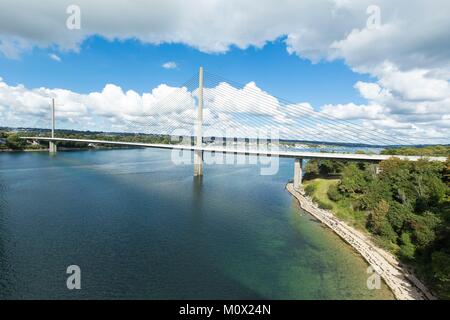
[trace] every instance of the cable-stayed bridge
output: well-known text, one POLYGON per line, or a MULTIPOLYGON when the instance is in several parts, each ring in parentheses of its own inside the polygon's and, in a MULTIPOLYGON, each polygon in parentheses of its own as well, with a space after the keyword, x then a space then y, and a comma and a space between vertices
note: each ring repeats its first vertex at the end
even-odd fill
MULTIPOLYGON (((189 137, 186 144, 158 144, 118 141, 62 138, 55 135, 55 106, 53 101, 51 116, 52 130, 51 137, 23 137, 23 139, 49 141, 49 151, 53 153, 57 151, 57 142, 66 141, 155 148, 189 151, 194 153, 194 175, 203 175, 203 158, 205 152, 216 153, 295 158, 294 183, 296 187, 300 186, 302 174, 302 159, 337 159, 378 162, 392 157, 387 155, 339 153, 308 152, 289 150, 280 150, 275 147, 280 140, 304 141, 313 142, 370 146, 394 146, 415 144, 413 138, 398 134, 394 136, 367 123, 357 123, 337 118, 324 112, 315 111, 309 104, 297 104, 271 95, 261 90, 253 82, 243 85, 207 72, 200 68, 198 75, 194 76, 180 87, 172 89, 170 93, 158 100, 154 96, 144 99, 139 107, 122 117, 121 122, 125 132, 165 135, 173 137, 189 137), (245 147, 221 143, 222 139, 226 141, 257 141, 245 147), (205 138, 214 140, 214 144, 205 144, 205 138), (260 144, 261 140, 269 143, 260 144), (191 143, 192 136, 195 142, 191 143)), ((395 156, 402 159, 416 161, 422 158, 417 156, 395 156)), ((428 160, 447 161, 445 157, 433 157, 428 160)))

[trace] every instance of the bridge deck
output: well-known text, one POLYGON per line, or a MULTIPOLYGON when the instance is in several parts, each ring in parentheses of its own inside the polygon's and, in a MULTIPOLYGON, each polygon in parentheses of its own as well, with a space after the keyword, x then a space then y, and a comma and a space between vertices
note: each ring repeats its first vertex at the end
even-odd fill
MULTIPOLYGON (((85 139, 58 138, 44 137, 21 137, 22 139, 33 140, 42 140, 56 142, 61 141, 91 143, 130 146, 150 148, 189 150, 191 151, 200 150, 207 152, 212 152, 238 154, 246 155, 267 156, 274 156, 290 158, 319 159, 329 159, 350 160, 371 161, 377 162, 394 157, 390 155, 368 154, 333 153, 296 151, 272 150, 253 150, 249 149, 212 146, 199 147, 179 144, 156 144, 131 142, 85 139)), ((395 157, 400 159, 414 161, 425 158, 432 161, 439 161, 443 162, 447 161, 446 157, 434 157, 408 156, 396 155, 395 157)))

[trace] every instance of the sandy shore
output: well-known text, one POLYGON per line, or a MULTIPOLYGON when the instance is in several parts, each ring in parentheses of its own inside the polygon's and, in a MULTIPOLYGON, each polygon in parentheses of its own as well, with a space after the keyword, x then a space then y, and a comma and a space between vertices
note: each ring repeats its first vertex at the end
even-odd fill
POLYGON ((307 196, 301 191, 295 191, 291 182, 285 187, 299 202, 302 208, 331 229, 358 252, 372 267, 382 278, 398 300, 432 300, 436 299, 422 283, 412 274, 402 266, 394 255, 374 245, 371 239, 366 235, 338 219, 329 211, 318 208, 316 204, 307 196))

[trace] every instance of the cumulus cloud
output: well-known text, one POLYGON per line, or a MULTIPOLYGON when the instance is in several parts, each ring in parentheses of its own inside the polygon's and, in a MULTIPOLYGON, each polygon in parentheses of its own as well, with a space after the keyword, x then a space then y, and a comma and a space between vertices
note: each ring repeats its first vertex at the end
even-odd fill
MULTIPOLYGON (((124 92, 122 88, 113 84, 106 84, 102 91, 82 94, 68 90, 43 88, 29 89, 22 85, 12 86, 0 79, 0 108, 2 115, 0 126, 14 126, 49 127, 51 99, 55 98, 57 102, 56 114, 59 128, 68 128, 90 130, 103 130, 107 131, 120 130, 131 132, 158 133, 171 133, 176 129, 183 129, 192 133, 197 115, 195 109, 197 93, 197 89, 190 91, 185 87, 171 87, 165 84, 160 85, 147 92, 140 94, 132 90, 124 92)), ((276 116, 276 121, 288 122, 289 120, 278 111, 278 102, 275 98, 258 88, 252 81, 239 90, 226 83, 221 83, 212 88, 205 88, 205 102, 203 114, 204 126, 221 130, 234 127, 242 132, 259 127, 263 127, 269 123, 269 118, 265 119, 265 124, 259 122, 250 124, 244 122, 252 118, 247 115, 256 112, 268 116, 276 116), (274 104, 266 110, 266 102, 274 104)))
POLYGON ((70 2, 49 0, 36 3, 24 0, 4 0, 1 5, 0 16, 1 49, 6 55, 15 55, 14 51, 26 49, 27 45, 44 46, 56 45, 64 49, 75 49, 86 38, 92 35, 99 35, 109 39, 137 39, 145 43, 183 43, 207 52, 226 52, 231 45, 241 48, 252 46, 260 47, 269 41, 285 36, 289 52, 313 60, 343 58, 354 68, 372 67, 388 59, 402 68, 418 67, 427 68, 449 65, 450 45, 447 39, 450 22, 447 16, 449 5, 447 0, 423 1, 396 1, 380 0, 376 2, 381 12, 381 26, 370 30, 365 26, 369 16, 366 10, 374 2, 370 0, 353 1, 331 0, 327 1, 307 0, 302 1, 268 0, 259 1, 256 9, 253 2, 235 0, 219 1, 156 1, 114 2, 103 0, 96 1, 80 0, 76 2, 81 11, 81 30, 69 30, 66 26, 66 9, 70 2))
MULTIPOLYGON (((416 135, 418 139, 409 141, 414 143, 442 142, 449 138, 447 131, 450 126, 450 112, 437 108, 435 113, 418 114, 413 112, 409 113, 402 109, 389 108, 383 105, 395 106, 396 100, 380 84, 359 82, 355 87, 360 89, 361 93, 370 99, 367 105, 346 104, 326 105, 318 112, 308 103, 291 104, 281 101, 260 89, 253 81, 240 88, 234 87, 227 83, 223 82, 204 90, 204 110, 203 115, 205 132, 223 132, 232 129, 238 137, 256 136, 257 132, 277 131, 281 138, 291 138, 314 141, 352 142, 382 144, 387 143, 386 134, 395 140, 395 136, 406 138, 416 135), (357 127, 352 123, 341 122, 336 119, 351 120, 363 120, 357 127)), ((172 87, 162 84, 143 94, 139 94, 132 90, 125 91, 117 85, 107 84, 101 91, 82 94, 68 90, 43 88, 29 89, 22 85, 12 86, 0 79, 0 126, 50 127, 50 98, 55 98, 57 102, 56 112, 58 128, 172 134, 180 130, 190 134, 194 134, 194 125, 197 118, 196 109, 197 90, 184 87, 172 87)))
POLYGON ((322 107, 322 112, 326 114, 330 115, 339 119, 379 119, 384 118, 383 113, 384 109, 382 106, 374 104, 370 105, 357 105, 355 103, 332 105, 329 104, 322 107))
POLYGON ((437 77, 432 75, 429 70, 425 69, 414 68, 407 71, 401 71, 396 66, 391 63, 383 63, 372 72, 379 78, 379 84, 388 89, 393 93, 408 101, 422 101, 427 100, 436 101, 446 99, 450 94, 450 85, 447 79, 437 77))
POLYGON ((50 114, 51 99, 55 97, 57 102, 56 113, 60 127, 91 130, 111 130, 111 125, 120 126, 129 130, 146 128, 147 122, 151 123, 153 116, 155 124, 162 122, 168 114, 193 109, 193 98, 186 88, 176 88, 161 84, 150 92, 141 95, 132 90, 125 92, 118 86, 108 83, 101 92, 93 92, 86 94, 77 93, 69 90, 41 88, 35 89, 28 89, 22 85, 10 86, 2 80, 0 84, 0 106, 3 111, 3 116, 0 122, 1 126, 25 126, 48 127, 50 114), (175 94, 176 99, 167 100, 167 97, 174 97, 175 94), (140 125, 139 120, 144 121, 140 125), (104 126, 99 126, 100 122, 104 126))
POLYGON ((50 54, 49 57, 53 60, 59 62, 61 62, 61 59, 58 55, 54 54, 50 54))
POLYGON ((163 68, 168 69, 173 69, 177 68, 177 64, 175 62, 171 61, 170 61, 168 62, 167 62, 163 64, 162 65, 163 68))
POLYGON ((408 137, 414 141, 422 140, 428 143, 449 143, 450 137, 448 130, 450 123, 450 86, 448 81, 438 75, 431 74, 425 70, 416 68, 408 71, 401 71, 391 63, 383 63, 374 71, 378 77, 377 82, 356 82, 355 87, 363 98, 367 99, 369 103, 362 105, 357 105, 353 103, 322 106, 321 112, 325 113, 341 119, 362 119, 365 126, 372 128, 379 128, 388 129, 392 136, 399 135, 408 137))
MULTIPOLYGON (((212 88, 206 88, 204 91, 204 103, 206 107, 218 110, 225 110, 228 112, 239 112, 255 114, 264 114, 273 115, 279 108, 279 103, 277 99, 258 87, 255 82, 249 82, 241 89, 232 86, 226 82, 222 82, 212 88)), ((197 94, 196 90, 193 94, 197 94)))

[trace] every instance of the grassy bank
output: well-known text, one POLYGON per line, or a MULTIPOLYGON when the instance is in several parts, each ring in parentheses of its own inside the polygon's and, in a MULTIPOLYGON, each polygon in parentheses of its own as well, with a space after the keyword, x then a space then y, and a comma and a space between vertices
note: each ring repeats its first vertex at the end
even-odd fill
POLYGON ((315 178, 313 179, 305 180, 304 183, 305 192, 317 203, 320 208, 330 210, 340 219, 341 219, 360 230, 367 232, 366 223, 367 217, 366 219, 367 213, 363 211, 355 211, 352 209, 351 202, 346 200, 334 201, 329 198, 328 193, 331 187, 336 187, 340 180, 335 178, 315 178))
POLYGON ((380 162, 378 170, 374 164, 337 161, 309 161, 305 167, 306 177, 304 183, 305 192, 322 208, 331 210, 337 217, 358 229, 369 234, 376 244, 393 253, 403 262, 413 267, 420 278, 441 298, 450 299, 450 159, 447 163, 423 161, 412 162, 395 159, 380 162))

